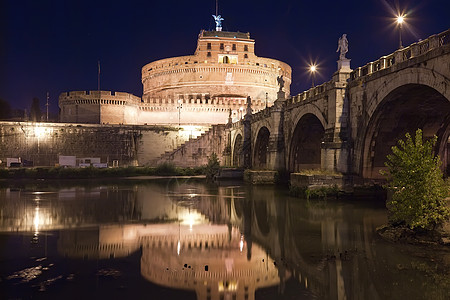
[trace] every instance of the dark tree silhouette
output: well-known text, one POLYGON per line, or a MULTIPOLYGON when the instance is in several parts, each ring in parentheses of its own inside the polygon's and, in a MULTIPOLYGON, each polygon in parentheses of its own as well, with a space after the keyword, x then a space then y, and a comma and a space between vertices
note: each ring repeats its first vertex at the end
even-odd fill
POLYGON ((9 103, 2 99, 0 99, 0 120, 6 120, 10 118, 11 116, 11 108, 9 103))
POLYGON ((30 113, 30 117, 31 121, 36 122, 42 121, 41 120, 41 116, 42 114, 40 108, 40 100, 36 97, 34 97, 32 101, 32 103, 30 113))

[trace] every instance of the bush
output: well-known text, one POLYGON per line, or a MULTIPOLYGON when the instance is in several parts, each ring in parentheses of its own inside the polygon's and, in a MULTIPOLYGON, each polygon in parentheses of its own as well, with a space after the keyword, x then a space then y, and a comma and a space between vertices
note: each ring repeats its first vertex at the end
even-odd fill
POLYGON ((214 179, 214 177, 218 172, 220 168, 220 164, 217 156, 216 153, 213 152, 209 158, 208 157, 208 162, 205 169, 206 177, 209 181, 210 180, 214 179))
POLYGON ((449 216, 449 209, 445 206, 444 198, 448 196, 448 188, 443 179, 443 175, 440 169, 441 163, 439 157, 433 154, 433 149, 437 140, 436 136, 424 142, 422 138, 422 131, 418 128, 414 140, 408 132, 406 135, 406 141, 400 140, 397 146, 392 147, 392 154, 388 155, 386 165, 388 172, 381 172, 388 178, 388 184, 387 188, 392 192, 392 198, 388 201, 387 206, 390 212, 390 221, 394 224, 404 224, 412 229, 418 228, 433 229, 437 226, 442 224, 449 216))
POLYGON ((155 175, 160 175, 165 176, 172 175, 176 175, 177 173, 176 167, 172 164, 167 162, 164 162, 156 167, 155 171, 155 175))

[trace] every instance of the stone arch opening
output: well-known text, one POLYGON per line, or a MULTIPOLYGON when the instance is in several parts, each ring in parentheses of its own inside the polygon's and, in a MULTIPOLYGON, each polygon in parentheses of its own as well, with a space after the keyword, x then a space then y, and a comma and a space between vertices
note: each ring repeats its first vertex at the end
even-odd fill
POLYGON ((267 168, 268 156, 268 152, 270 133, 267 127, 262 127, 259 131, 256 139, 254 152, 253 163, 253 168, 258 169, 263 169, 267 168))
POLYGON ((448 170, 449 160, 450 110, 450 100, 431 87, 419 84, 408 84, 397 88, 392 91, 382 100, 373 114, 369 122, 364 141, 364 147, 362 160, 362 173, 364 178, 382 179, 380 170, 385 169, 386 156, 391 153, 391 147, 397 144, 399 139, 404 139, 407 132, 414 136, 415 132, 418 128, 423 129, 423 138, 429 138, 436 134, 438 141, 435 150, 443 162, 443 168, 448 170))
POLYGON ((230 61, 229 57, 228 56, 224 56, 223 58, 223 62, 224 64, 228 64, 230 61))
POLYGON ((234 147, 233 148, 233 152, 232 165, 237 167, 241 167, 243 162, 241 159, 242 153, 243 139, 241 134, 238 134, 235 139, 234 147))
POLYGON ((305 169, 319 169, 321 166, 321 144, 324 136, 325 130, 320 121, 314 114, 305 114, 298 122, 293 134, 289 154, 289 161, 288 170, 291 172, 298 172, 305 169))

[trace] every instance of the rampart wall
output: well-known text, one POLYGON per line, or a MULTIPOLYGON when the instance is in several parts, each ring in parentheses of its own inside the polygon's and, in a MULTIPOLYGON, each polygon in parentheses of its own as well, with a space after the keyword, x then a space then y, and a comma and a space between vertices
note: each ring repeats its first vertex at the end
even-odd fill
POLYGON ((58 162, 58 155, 84 157, 100 157, 102 163, 111 164, 113 160, 118 160, 120 166, 135 165, 142 166, 151 164, 166 151, 173 150, 192 136, 196 136, 205 131, 207 127, 189 127, 181 128, 166 126, 101 125, 87 124, 53 123, 14 122, 0 122, 0 158, 3 162, 3 167, 8 157, 20 157, 22 161, 32 161, 35 166, 55 166, 58 162))
POLYGON ((226 165, 228 145, 229 144, 227 125, 225 124, 221 124, 219 125, 213 125, 210 130, 202 134, 198 138, 190 139, 177 148, 162 155, 154 164, 160 164, 166 162, 168 162, 181 167, 190 167, 206 165, 210 156, 214 153, 217 155, 221 165, 226 165))
POLYGON ((60 117, 62 122, 77 123, 86 123, 101 124, 105 123, 118 124, 138 124, 138 107, 141 102, 140 98, 131 94, 123 92, 99 91, 73 91, 61 93, 59 97, 59 104, 61 111, 60 117))

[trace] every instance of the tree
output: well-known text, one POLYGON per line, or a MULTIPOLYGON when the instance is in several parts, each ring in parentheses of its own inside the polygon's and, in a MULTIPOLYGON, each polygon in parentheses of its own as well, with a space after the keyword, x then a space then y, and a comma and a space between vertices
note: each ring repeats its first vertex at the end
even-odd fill
POLYGON ((424 142, 423 141, 421 129, 417 129, 414 140, 408 132, 405 136, 407 141, 399 140, 397 146, 392 147, 392 154, 388 155, 385 164, 388 169, 388 172, 381 172, 388 178, 388 187, 392 192, 392 198, 388 201, 387 206, 390 212, 390 221, 394 224, 404 224, 412 229, 418 228, 429 229, 434 229, 445 221, 449 215, 449 209, 445 206, 444 198, 448 196, 449 191, 444 181, 442 172, 440 169, 441 162, 439 157, 433 154, 433 149, 437 139, 436 135, 424 142))
POLYGON ((206 176, 208 180, 213 180, 215 175, 217 174, 220 168, 220 163, 216 153, 213 152, 209 158, 208 157, 208 162, 206 168, 206 176))
POLYGON ((32 101, 32 103, 30 113, 30 117, 31 121, 36 122, 42 121, 41 120, 41 116, 42 114, 40 108, 40 100, 36 97, 34 97, 32 101))
POLYGON ((0 120, 6 120, 10 118, 11 116, 10 117, 11 112, 11 108, 9 103, 2 99, 0 99, 0 120))

